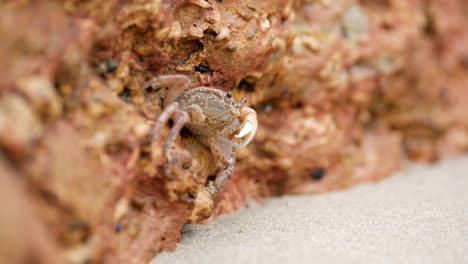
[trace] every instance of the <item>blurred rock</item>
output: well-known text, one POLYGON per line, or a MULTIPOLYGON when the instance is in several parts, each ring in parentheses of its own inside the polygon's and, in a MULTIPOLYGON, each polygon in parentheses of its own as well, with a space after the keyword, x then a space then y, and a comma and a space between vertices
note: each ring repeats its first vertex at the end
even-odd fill
MULTIPOLYGON (((378 180, 399 169, 404 159, 431 162, 468 151, 468 31, 467 4, 461 0, 438 1, 404 0, 282 1, 212 0, 168 1, 141 0, 125 1, 25 0, 4 2, 0 7, 0 147, 4 166, 9 166, 8 178, 20 177, 22 183, 11 190, 31 205, 18 204, 26 214, 36 213, 53 246, 25 241, 15 242, 17 260, 27 255, 32 246, 36 252, 54 251, 71 263, 139 263, 147 261, 157 252, 174 249, 184 223, 202 223, 246 205, 246 200, 288 193, 316 193, 345 188, 362 181, 378 180), (162 141, 152 142, 152 126, 162 110, 166 87, 148 87, 147 83, 162 74, 184 74, 191 79, 193 86, 211 86, 230 92, 236 99, 247 98, 249 106, 258 111, 259 128, 253 143, 238 152, 234 177, 219 194, 211 198, 209 183, 218 166, 210 150, 183 129, 172 150, 173 161, 167 162, 161 151, 162 141)), ((161 132, 167 136, 168 126, 161 132)), ((11 239, 6 235, 2 243, 11 239)))

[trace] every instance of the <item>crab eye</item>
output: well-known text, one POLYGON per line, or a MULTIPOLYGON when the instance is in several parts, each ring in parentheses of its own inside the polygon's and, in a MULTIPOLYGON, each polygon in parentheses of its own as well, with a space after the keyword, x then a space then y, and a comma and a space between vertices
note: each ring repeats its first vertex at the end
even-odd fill
POLYGON ((226 96, 229 98, 232 98, 232 93, 231 92, 227 92, 226 96))
POLYGON ((242 105, 246 104, 247 103, 247 99, 245 97, 241 99, 243 100, 241 101, 242 105))

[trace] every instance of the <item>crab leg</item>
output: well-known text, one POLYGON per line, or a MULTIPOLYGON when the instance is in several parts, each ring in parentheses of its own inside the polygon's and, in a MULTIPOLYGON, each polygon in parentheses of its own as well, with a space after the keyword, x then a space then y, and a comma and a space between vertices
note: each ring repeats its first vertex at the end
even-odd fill
POLYGON ((184 75, 163 75, 155 78, 145 83, 145 85, 155 88, 169 88, 164 98, 163 105, 165 107, 169 106, 169 104, 173 102, 176 97, 189 88, 191 82, 189 78, 184 75))
POLYGON ((161 135, 160 131, 161 131, 163 125, 165 125, 171 117, 175 117, 173 126, 166 141, 165 142, 163 147, 165 156, 169 158, 170 149, 174 141, 178 135, 180 131, 187 121, 189 116, 184 112, 180 110, 177 103, 172 103, 161 113, 152 130, 151 133, 153 136, 152 142, 158 142, 161 135))
POLYGON ((220 191, 228 181, 229 181, 233 174, 234 169, 234 165, 232 164, 230 164, 228 165, 222 169, 221 169, 216 177, 214 184, 216 191, 220 191))
POLYGON ((151 131, 151 135, 153 135, 153 140, 158 139, 160 135, 160 131, 163 125, 167 123, 170 118, 179 110, 177 103, 173 103, 166 107, 164 111, 160 114, 152 130, 151 131))
POLYGON ((175 117, 173 126, 165 143, 164 144, 164 151, 165 155, 169 158, 170 150, 172 146, 173 143, 179 134, 181 129, 183 128, 186 123, 188 119, 188 114, 183 111, 178 111, 176 117, 175 117))

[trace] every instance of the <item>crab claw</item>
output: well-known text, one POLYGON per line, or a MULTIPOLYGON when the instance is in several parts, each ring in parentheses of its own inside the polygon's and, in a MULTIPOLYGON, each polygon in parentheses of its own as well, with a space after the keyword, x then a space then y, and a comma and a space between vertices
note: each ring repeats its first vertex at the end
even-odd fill
POLYGON ((247 121, 246 121, 243 127, 239 133, 240 134, 235 135, 236 138, 241 138, 248 134, 249 133, 253 130, 253 124, 251 122, 247 121))
POLYGON ((236 144, 235 148, 236 150, 240 149, 244 147, 252 140, 255 135, 258 125, 257 120, 257 116, 256 111, 248 107, 244 106, 240 109, 240 119, 242 120, 242 124, 240 125, 239 132, 238 134, 234 135, 234 137, 240 139, 240 142, 236 144))

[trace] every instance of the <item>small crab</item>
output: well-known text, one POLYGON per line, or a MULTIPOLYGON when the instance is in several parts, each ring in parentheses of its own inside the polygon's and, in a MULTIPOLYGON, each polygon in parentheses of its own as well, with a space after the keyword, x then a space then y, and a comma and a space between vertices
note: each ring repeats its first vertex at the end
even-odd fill
POLYGON ((174 122, 170 132, 163 146, 164 155, 170 161, 170 150, 182 127, 186 126, 197 140, 210 149, 212 154, 218 162, 219 169, 214 182, 214 193, 222 189, 232 176, 235 162, 235 152, 247 145, 253 138, 257 129, 256 111, 246 106, 247 101, 244 97, 240 103, 234 99, 231 93, 209 87, 198 87, 189 89, 190 79, 184 75, 164 75, 156 78, 147 84, 152 87, 168 88, 164 98, 163 105, 164 109, 156 121, 153 132, 157 138, 160 134, 161 128, 172 118, 174 122))

